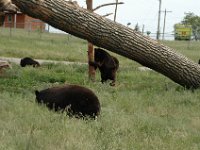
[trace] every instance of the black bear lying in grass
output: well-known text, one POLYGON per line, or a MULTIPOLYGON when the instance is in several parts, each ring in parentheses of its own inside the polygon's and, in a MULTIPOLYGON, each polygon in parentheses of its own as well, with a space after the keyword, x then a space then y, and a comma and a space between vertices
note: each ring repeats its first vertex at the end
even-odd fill
POLYGON ((118 59, 113 56, 112 56, 107 52, 100 48, 95 48, 94 51, 94 62, 89 62, 89 64, 95 68, 95 71, 98 67, 99 68, 101 75, 101 81, 102 83, 108 80, 109 79, 113 81, 109 84, 112 86, 116 85, 115 84, 116 78, 116 71, 117 71, 119 67, 119 63, 118 59))
POLYGON ((39 62, 36 61, 29 57, 24 57, 26 58, 21 59, 20 63, 21 67, 25 67, 27 65, 32 65, 34 67, 39 67, 40 66, 39 62))
POLYGON ((97 97, 90 89, 76 85, 65 85, 65 86, 49 88, 41 91, 40 92, 36 90, 35 92, 36 96, 36 100, 38 103, 42 103, 46 104, 49 109, 52 109, 56 111, 62 111, 62 112, 66 111, 68 116, 83 117, 89 117, 94 119, 99 115, 100 111, 100 105, 99 101, 97 97))

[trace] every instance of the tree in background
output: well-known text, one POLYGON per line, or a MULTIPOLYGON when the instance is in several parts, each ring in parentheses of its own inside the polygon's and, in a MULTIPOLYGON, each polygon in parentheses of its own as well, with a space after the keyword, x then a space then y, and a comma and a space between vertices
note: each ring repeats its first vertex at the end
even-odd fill
POLYGON ((194 36, 195 40, 199 40, 200 38, 200 17, 196 15, 193 13, 187 13, 182 22, 180 23, 185 24, 190 24, 192 27, 192 32, 194 36))
POLYGON ((136 24, 134 29, 136 30, 134 31, 140 31, 140 29, 138 23, 136 24))

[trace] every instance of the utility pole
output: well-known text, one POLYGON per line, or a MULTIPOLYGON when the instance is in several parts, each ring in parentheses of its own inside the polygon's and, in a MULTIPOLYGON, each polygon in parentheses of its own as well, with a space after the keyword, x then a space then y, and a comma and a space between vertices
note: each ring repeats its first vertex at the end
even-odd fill
MULTIPOLYGON (((94 55, 93 44, 89 42, 88 43, 88 65, 90 60, 91 61, 93 62, 94 60, 94 55)), ((88 73, 89 75, 89 79, 93 81, 95 80, 95 71, 94 67, 89 65, 88 69, 89 69, 88 73)), ((93 8, 93 0, 86 0, 87 8, 90 12, 91 11, 93 10, 92 6, 93 8)))
POLYGON ((144 34, 144 30, 145 26, 143 23, 142 30, 142 34, 144 34))
POLYGON ((156 39, 159 40, 160 34, 160 23, 161 9, 161 0, 159 0, 159 5, 158 18, 158 22, 157 31, 157 35, 156 39))
POLYGON ((167 11, 165 8, 164 15, 164 22, 163 29, 162 40, 164 40, 165 29, 166 19, 166 15, 167 13, 171 13, 173 11, 167 11))

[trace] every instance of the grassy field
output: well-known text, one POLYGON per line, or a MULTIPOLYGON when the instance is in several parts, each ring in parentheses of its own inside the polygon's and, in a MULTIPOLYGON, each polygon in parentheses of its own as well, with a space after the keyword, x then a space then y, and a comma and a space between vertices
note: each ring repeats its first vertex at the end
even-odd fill
MULTIPOLYGON (((114 55, 120 60, 120 68, 118 72, 116 87, 109 86, 109 82, 101 85, 99 71, 96 75, 96 82, 88 82, 87 65, 44 64, 39 68, 31 68, 33 67, 22 68, 17 64, 12 64, 13 68, 5 72, 0 78, 0 150, 103 150, 200 150, 200 88, 194 91, 186 90, 166 77, 154 71, 144 72, 140 72, 138 69, 139 64, 116 54, 114 55), (80 119, 70 118, 62 114, 49 111, 46 107, 37 105, 35 101, 34 91, 54 86, 66 84, 64 83, 77 84, 90 88, 95 92, 99 99, 102 107, 102 111, 100 117, 95 121, 89 120, 85 121, 80 119)), ((0 28, 0 56, 9 57, 21 57, 30 56, 39 59, 59 60, 87 62, 87 42, 71 36, 65 35, 42 33, 37 32, 33 33, 25 32, 20 30, 12 31, 11 36, 8 30, 0 28)), ((186 42, 169 41, 164 43, 180 52, 196 62, 200 56, 200 42, 194 42, 188 43, 186 42)))

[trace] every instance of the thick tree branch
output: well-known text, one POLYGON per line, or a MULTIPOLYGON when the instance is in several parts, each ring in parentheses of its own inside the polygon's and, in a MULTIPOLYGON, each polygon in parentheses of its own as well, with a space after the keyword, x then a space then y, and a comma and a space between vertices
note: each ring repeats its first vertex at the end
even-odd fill
POLYGON ((116 23, 106 18, 94 13, 88 11, 82 8, 69 5, 66 1, 62 0, 13 0, 14 3, 19 7, 21 11, 33 17, 38 18, 59 29, 69 33, 73 35, 87 40, 95 45, 106 49, 128 58, 136 61, 143 65, 163 74, 182 86, 189 88, 196 88, 200 87, 200 66, 174 50, 148 37, 141 34, 141 33, 131 29, 118 23, 116 23))
POLYGON ((107 13, 109 14, 102 15, 102 17, 106 17, 112 15, 114 13, 107 13))
POLYGON ((120 2, 116 3, 109 3, 100 5, 93 9, 93 11, 97 11, 96 10, 106 6, 114 5, 119 4, 124 4, 124 2, 120 2))
POLYGON ((12 4, 10 0, 0 0, 0 12, 6 11, 15 12, 16 12, 20 10, 15 6, 17 5, 12 4))

